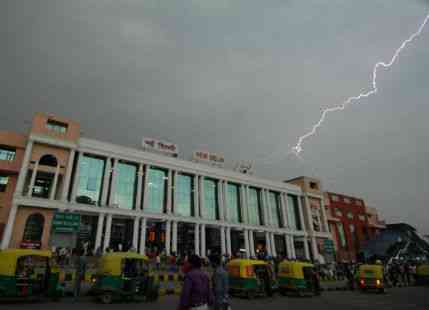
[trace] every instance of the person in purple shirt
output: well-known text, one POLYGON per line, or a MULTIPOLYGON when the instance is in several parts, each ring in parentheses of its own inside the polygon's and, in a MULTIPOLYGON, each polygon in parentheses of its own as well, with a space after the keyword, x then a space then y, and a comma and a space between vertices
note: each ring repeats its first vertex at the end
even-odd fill
POLYGON ((177 310, 207 310, 209 306, 213 305, 213 298, 212 291, 210 287, 210 282, 209 278, 207 274, 201 270, 202 263, 200 257, 196 255, 192 255, 189 259, 189 262, 191 266, 191 270, 186 273, 183 286, 179 304, 177 310))

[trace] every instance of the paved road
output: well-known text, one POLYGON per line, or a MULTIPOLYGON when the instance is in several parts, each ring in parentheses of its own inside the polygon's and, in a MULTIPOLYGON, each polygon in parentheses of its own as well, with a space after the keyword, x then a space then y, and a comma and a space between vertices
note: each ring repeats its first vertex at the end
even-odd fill
MULTIPOLYGON (((371 294, 363 294, 358 292, 338 291, 324 293, 321 297, 309 298, 285 297, 276 296, 272 299, 258 299, 250 301, 243 299, 233 299, 232 304, 232 310, 283 310, 287 309, 300 310, 310 309, 325 310, 350 310, 365 309, 388 310, 425 310, 429 309, 429 288, 418 287, 420 288, 402 288, 390 289, 387 294, 383 295, 371 294)), ((0 310, 19 310, 23 309, 27 310, 94 310, 98 309, 115 310, 175 310, 177 303, 177 297, 169 296, 161 299, 159 302, 150 304, 140 303, 135 303, 104 305, 96 304, 87 299, 74 303, 68 298, 60 303, 30 304, 0 304, 0 310)))

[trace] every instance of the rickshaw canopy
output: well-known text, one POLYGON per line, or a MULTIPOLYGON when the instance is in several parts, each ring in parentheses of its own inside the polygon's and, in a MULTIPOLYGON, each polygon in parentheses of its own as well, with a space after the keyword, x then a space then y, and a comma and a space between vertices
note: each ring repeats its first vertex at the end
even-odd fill
POLYGON ((51 251, 36 250, 30 249, 9 249, 0 251, 0 275, 10 276, 14 276, 16 271, 17 260, 22 257, 33 256, 50 258, 52 255, 51 251))
POLYGON ((113 253, 109 253, 102 256, 100 260, 99 267, 99 272, 103 274, 108 274, 113 276, 117 276, 121 275, 122 269, 121 270, 122 264, 123 259, 132 259, 145 261, 147 263, 149 260, 147 256, 143 255, 133 252, 115 252, 113 253))
POLYGON ((313 264, 305 262, 284 261, 279 264, 279 276, 299 279, 304 278, 304 274, 303 269, 307 267, 309 268, 313 268, 314 266, 313 264))
POLYGON ((240 278, 254 277, 255 276, 253 268, 255 266, 271 266, 266 262, 261 260, 243 259, 235 259, 230 261, 227 265, 227 269, 230 276, 240 278))

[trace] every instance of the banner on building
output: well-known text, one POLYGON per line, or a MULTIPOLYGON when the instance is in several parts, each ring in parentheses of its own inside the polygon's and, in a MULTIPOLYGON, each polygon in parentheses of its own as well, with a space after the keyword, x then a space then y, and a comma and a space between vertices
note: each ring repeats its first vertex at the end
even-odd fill
POLYGON ((214 153, 211 153, 207 151, 202 151, 198 150, 200 151, 194 151, 193 154, 193 158, 192 156, 193 161, 204 163, 215 166, 219 167, 223 167, 225 160, 223 155, 214 153))
POLYGON ((178 148, 177 144, 172 143, 151 138, 143 138, 142 141, 142 146, 144 150, 157 152, 158 153, 165 154, 173 157, 177 157, 178 155, 178 148))
POLYGON ((52 221, 52 228, 54 232, 71 232, 69 233, 78 232, 80 229, 80 223, 81 219, 80 214, 71 213, 63 212, 56 212, 52 221))

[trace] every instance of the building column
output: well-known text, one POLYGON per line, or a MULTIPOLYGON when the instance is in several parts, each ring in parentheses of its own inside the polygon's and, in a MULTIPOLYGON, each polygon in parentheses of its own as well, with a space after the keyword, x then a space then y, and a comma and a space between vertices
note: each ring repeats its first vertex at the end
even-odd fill
POLYGON ((103 206, 107 206, 107 200, 109 188, 109 184, 111 172, 111 158, 109 157, 108 159, 107 157, 105 161, 104 174, 102 186, 102 191, 101 200, 100 204, 103 206))
POLYGON ((326 212, 325 205, 323 197, 322 196, 321 203, 321 211, 323 219, 322 220, 323 231, 325 232, 329 232, 329 225, 326 212))
POLYGON ((147 220, 146 218, 142 218, 140 230, 140 248, 139 252, 141 255, 145 255, 146 243, 146 226, 147 220))
POLYGON ((223 198, 224 221, 227 222, 228 222, 230 218, 229 214, 228 201, 228 184, 226 180, 222 182, 223 194, 223 198))
POLYGON ((116 201, 116 183, 118 172, 118 162, 119 162, 117 158, 116 159, 115 157, 114 162, 112 169, 112 177, 111 188, 108 205, 111 207, 116 201))
POLYGON ((140 217, 136 217, 134 218, 133 233, 132 247, 137 253, 138 248, 138 244, 139 228, 140 217))
POLYGON ((98 218, 97 228, 96 235, 95 243, 94 248, 94 253, 97 253, 100 247, 101 247, 102 235, 103 230, 104 220, 105 215, 103 213, 99 213, 98 218))
POLYGON ((291 244, 292 255, 292 259, 296 259, 296 255, 295 242, 295 238, 294 236, 290 236, 291 244))
POLYGON ((285 193, 280 193, 280 200, 281 214, 283 227, 285 228, 289 227, 288 219, 287 214, 287 198, 285 193))
POLYGON ((245 249, 246 253, 246 258, 249 258, 250 256, 250 250, 249 235, 249 231, 245 229, 244 232, 245 249))
POLYGON ((305 236, 305 238, 303 238, 304 242, 304 255, 306 260, 310 260, 310 256, 308 244, 308 240, 305 236))
POLYGON ((50 200, 54 200, 56 195, 57 189, 58 180, 60 171, 60 165, 58 162, 56 169, 54 177, 53 183, 50 194, 50 200))
POLYGON ((30 197, 32 196, 34 186, 37 174, 38 169, 39 161, 37 161, 34 166, 33 169, 30 182, 29 189, 27 193, 27 196, 30 197))
POLYGON ((195 253, 196 255, 200 255, 200 249, 199 245, 200 241, 199 234, 199 224, 195 223, 194 232, 194 247, 195 253))
POLYGON ((292 258, 291 251, 292 253, 290 241, 290 236, 286 234, 284 235, 286 246, 286 258, 289 260, 293 259, 292 258))
POLYGON ((77 164, 76 166, 73 183, 71 197, 70 201, 73 203, 75 203, 78 192, 80 180, 80 168, 83 156, 84 156, 84 153, 80 152, 76 152, 75 156, 78 156, 77 164))
POLYGON ((314 231, 313 219, 310 205, 308 196, 306 194, 304 197, 304 209, 306 213, 308 221, 308 229, 310 233, 313 233, 314 231))
POLYGON ((307 230, 305 221, 303 213, 302 197, 300 196, 298 196, 297 199, 298 202, 299 218, 301 225, 301 229, 302 231, 306 231, 307 230))
MULTIPOLYGON (((167 188, 166 207, 166 212, 167 214, 171 214, 172 212, 176 213, 176 207, 173 208, 172 203, 172 196, 175 195, 176 191, 177 181, 177 171, 174 171, 174 189, 173 186, 173 172, 170 168, 168 171, 167 180, 167 188)), ((175 198, 174 200, 174 204, 178 203, 177 202, 175 198)))
POLYGON ((201 257, 205 258, 207 255, 206 248, 206 228, 205 224, 201 224, 200 231, 201 229, 201 257))
POLYGON ((103 252, 106 252, 107 248, 109 248, 110 244, 111 233, 112 219, 112 214, 108 214, 107 217, 106 222, 106 226, 105 230, 103 248, 103 252))
POLYGON ((176 254, 177 256, 177 241, 178 227, 178 223, 177 221, 173 221, 172 224, 172 253, 176 254))
POLYGON ((261 189, 260 192, 260 199, 262 218, 262 222, 264 226, 269 226, 269 221, 267 211, 267 206, 265 198, 265 193, 264 189, 261 189))
POLYGON ((228 227, 226 229, 226 246, 227 254, 231 256, 232 256, 231 238, 231 229, 232 228, 228 227))
POLYGON ((136 202, 135 209, 137 210, 141 210, 142 208, 141 202, 142 198, 142 188, 143 170, 143 164, 139 164, 137 180, 137 187, 136 202))
POLYGON ((226 254, 226 248, 225 231, 225 227, 221 226, 223 227, 220 227, 221 246, 221 254, 224 255, 226 254))
POLYGON ((18 204, 13 204, 9 212, 8 220, 4 229, 3 234, 3 238, 1 244, 1 250, 7 249, 9 246, 11 238, 17 212, 18 208, 18 204))
POLYGON ((200 218, 205 218, 205 211, 203 207, 204 199, 204 194, 203 196, 204 190, 204 185, 202 180, 200 180, 204 178, 197 175, 194 175, 193 184, 194 193, 193 197, 194 201, 194 213, 195 217, 200 218))
POLYGON ((148 197, 149 190, 148 189, 149 177, 150 165, 145 165, 144 169, 143 182, 143 204, 142 209, 144 212, 147 207, 149 202, 148 197))
POLYGON ((166 223, 165 241, 165 252, 168 257, 171 253, 171 221, 167 220, 166 223))
POLYGON ((265 194, 266 204, 267 208, 268 220, 268 226, 269 226, 273 227, 274 225, 272 210, 271 202, 269 198, 269 190, 264 190, 265 194))
POLYGON ((29 140, 26 147, 22 163, 22 166, 19 172, 19 174, 16 186, 15 195, 20 196, 24 195, 23 194, 23 190, 25 182, 27 177, 29 165, 30 163, 32 152, 34 142, 31 140, 29 140))
POLYGON ((218 180, 217 183, 217 198, 218 202, 217 204, 218 208, 219 218, 220 221, 224 221, 224 210, 223 191, 223 184, 221 180, 218 180))
POLYGON ((275 238, 274 233, 272 233, 270 234, 271 246, 272 256, 275 257, 277 256, 276 246, 275 242, 275 238))
POLYGON ((71 149, 69 155, 68 161, 67 164, 67 168, 64 179, 61 197, 61 199, 64 203, 65 202, 68 200, 68 194, 70 186, 70 182, 72 173, 74 160, 75 154, 75 150, 73 149, 71 149))
POLYGON ((248 223, 247 212, 247 207, 245 191, 245 185, 241 184, 240 187, 239 192, 240 190, 240 210, 242 221, 242 223, 248 223))
POLYGON ((265 232, 265 237, 266 247, 266 251, 268 256, 272 256, 271 243, 270 237, 270 233, 269 232, 265 232))
POLYGON ((256 255, 255 251, 254 236, 254 232, 251 230, 248 231, 249 235, 250 249, 250 253, 251 257, 255 257, 256 255))
POLYGON ((311 237, 311 242, 313 257, 314 261, 317 262, 319 261, 319 253, 317 245, 317 241, 315 237, 311 237))
POLYGON ((250 186, 246 185, 245 190, 245 195, 246 207, 246 211, 247 223, 250 224, 249 207, 249 187, 250 186))

